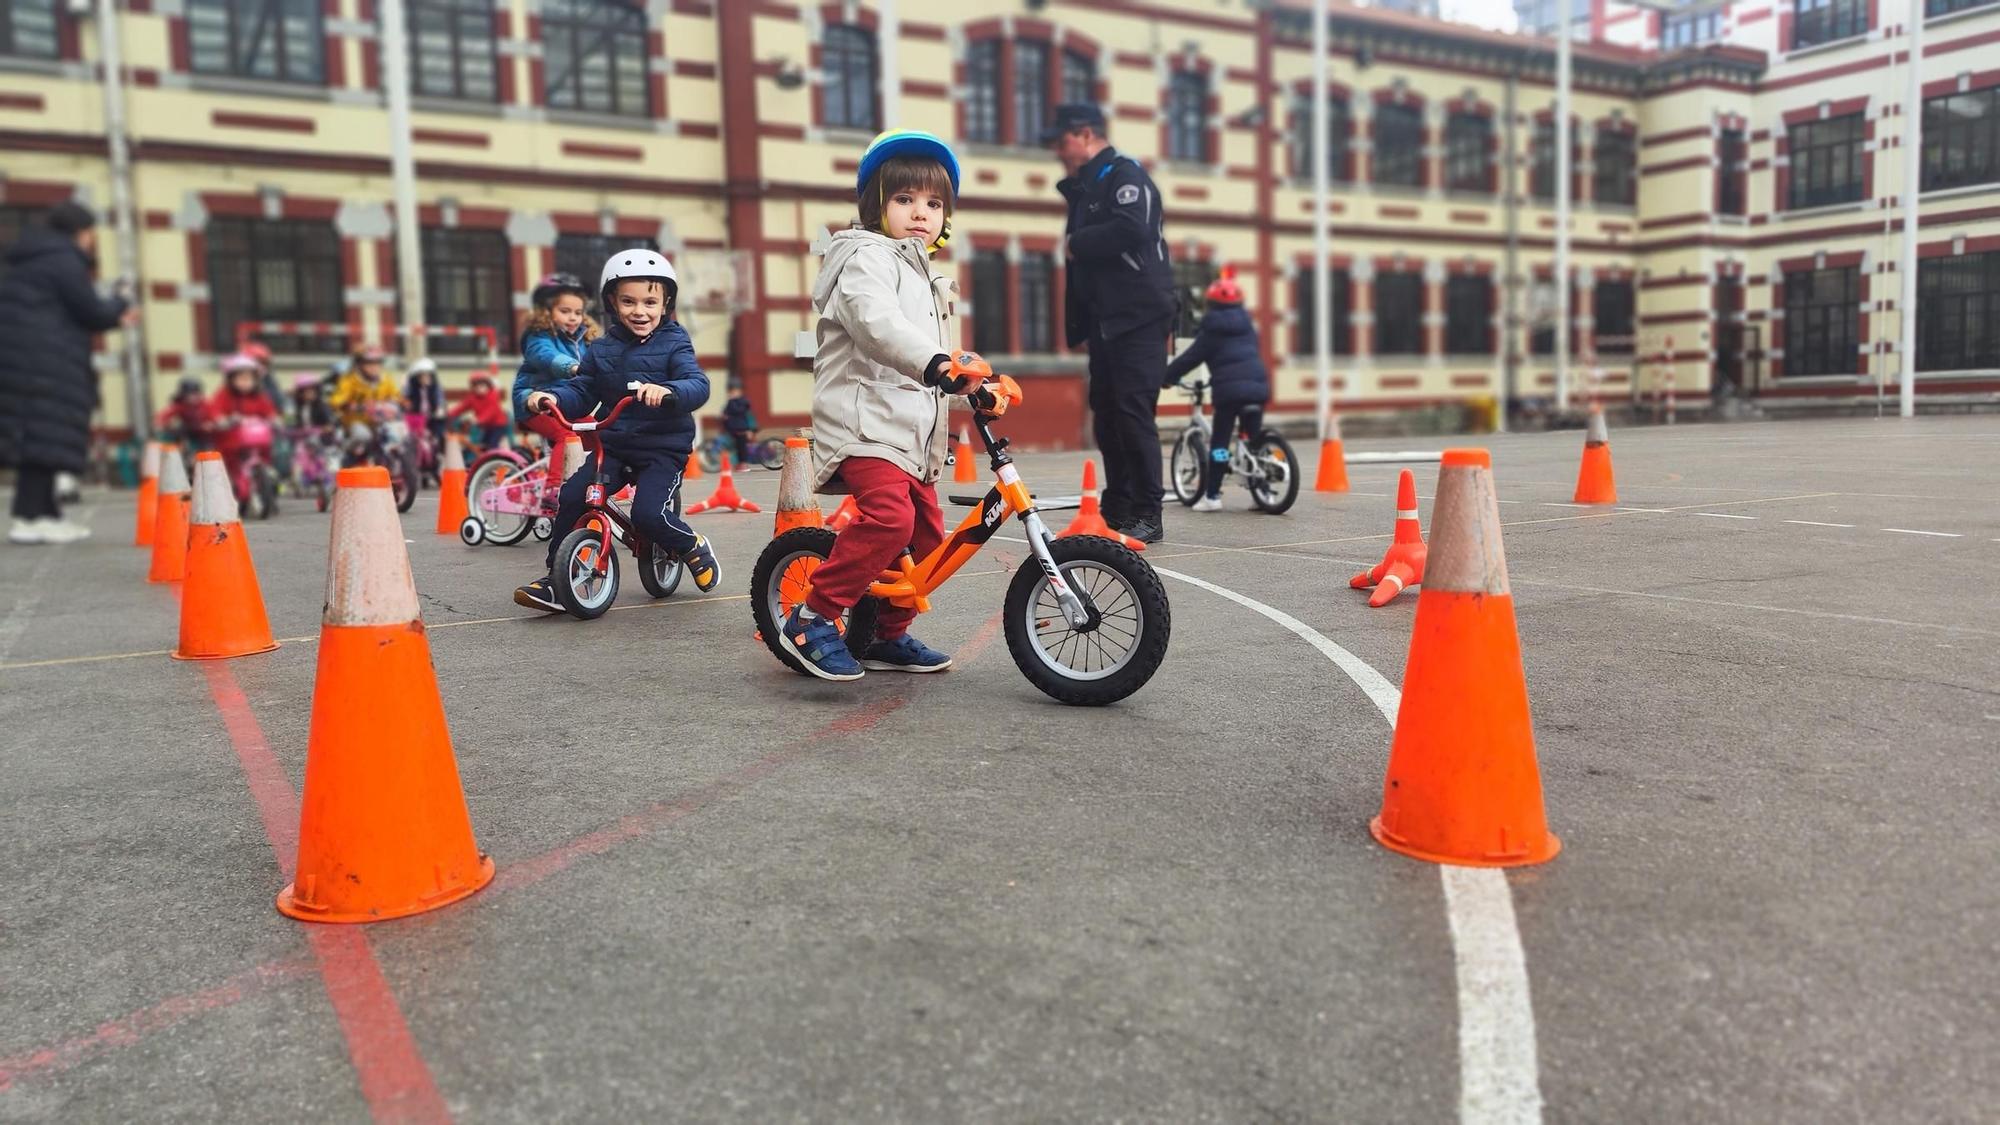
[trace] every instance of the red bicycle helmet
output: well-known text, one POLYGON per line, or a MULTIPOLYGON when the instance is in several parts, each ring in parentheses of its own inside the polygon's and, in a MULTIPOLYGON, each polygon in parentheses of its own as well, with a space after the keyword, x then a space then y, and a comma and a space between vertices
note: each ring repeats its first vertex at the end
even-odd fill
POLYGON ((1234 267, 1224 266, 1216 280, 1210 284, 1205 293, 1206 300, 1211 303, 1232 304, 1243 304, 1243 294, 1235 279, 1234 267))

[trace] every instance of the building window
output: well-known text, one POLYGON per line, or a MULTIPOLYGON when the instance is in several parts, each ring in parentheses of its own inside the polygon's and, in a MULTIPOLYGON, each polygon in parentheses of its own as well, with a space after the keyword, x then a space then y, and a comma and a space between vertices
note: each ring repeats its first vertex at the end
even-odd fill
POLYGON ((1456 276, 1447 280, 1445 294, 1446 329, 1445 334, 1446 353, 1450 355, 1485 355, 1493 352, 1492 333, 1492 287, 1490 279, 1484 276, 1456 276))
POLYGON ((864 28, 848 25, 826 27, 821 50, 823 123, 828 127, 874 131, 878 128, 876 107, 877 79, 876 45, 873 34, 864 28))
POLYGON ((1050 119, 1048 104, 1050 51, 1046 44, 1030 40, 1018 40, 1013 44, 1012 77, 1013 141, 1019 145, 1033 145, 1038 141, 1040 132, 1050 119))
MULTIPOLYGON (((1311 356, 1316 354, 1316 330, 1315 271, 1307 265, 1300 268, 1292 283, 1295 313, 1292 349, 1294 355, 1311 356)), ((1331 352, 1335 355, 1352 355, 1351 286, 1348 270, 1329 270, 1333 288, 1331 352)))
POLYGON ((2000 251, 1920 260, 1918 267, 1918 370, 1951 371, 2000 368, 2000 251))
POLYGON ((1203 259, 1174 260, 1171 264, 1174 281, 1177 309, 1174 336, 1191 339, 1196 333, 1206 309, 1206 290, 1218 275, 1214 264, 1203 259))
POLYGON ((1182 71, 1174 74, 1171 80, 1168 97, 1168 159, 1205 163, 1209 161, 1207 118, 1208 83, 1204 75, 1191 71, 1182 71))
POLYGON ((1723 129, 1718 140, 1718 182, 1717 209, 1721 215, 1740 216, 1746 213, 1747 193, 1748 157, 1746 136, 1742 129, 1723 129))
MULTIPOLYGON (((1094 59, 1088 55, 1072 50, 1065 50, 1062 57, 1061 98, 1063 103, 1096 103, 1096 69, 1094 59)), ((1043 123, 1037 121, 1034 126, 1039 129, 1043 123)))
POLYGON ((1786 375, 1851 375, 1856 373, 1859 326, 1859 270, 1855 267, 1788 272, 1784 276, 1785 297, 1784 356, 1786 375))
POLYGON ((1636 203, 1636 148, 1633 134, 1615 129, 1600 129, 1597 134, 1593 159, 1593 198, 1598 203, 1630 205, 1636 203))
MULTIPOLYGON (((427 227, 421 231, 426 325, 436 326, 485 327, 494 329, 499 348, 512 345, 513 321, 510 252, 505 236, 497 231, 452 229, 427 227)), ((475 337, 443 337, 432 342, 433 351, 478 352, 483 344, 475 337)))
POLYGON ((641 117, 652 114, 647 58, 647 29, 644 8, 616 0, 541 0, 542 43, 545 59, 545 101, 552 108, 641 117))
POLYGON ((315 84, 324 82, 324 38, 320 0, 189 0, 187 7, 191 70, 202 73, 315 84))
POLYGON ((412 90, 416 95, 490 102, 497 97, 493 4, 476 0, 411 0, 407 9, 410 41, 412 90))
POLYGON ((1995 0, 1926 0, 1925 10, 1927 15, 1937 16, 1988 5, 1995 0))
POLYGON ((1922 190, 1933 190, 2000 181, 2000 87, 1983 90, 1929 99, 1924 103, 1923 135, 1922 190))
MULTIPOLYGON (((1312 176, 1313 142, 1314 138, 1312 104, 1309 93, 1300 93, 1293 98, 1290 122, 1290 150, 1293 176, 1307 180, 1312 176)), ((1329 95, 1327 104, 1329 144, 1329 179, 1333 182, 1348 181, 1349 105, 1345 98, 1329 95)))
POLYGON ((1713 42, 1721 39, 1722 13, 1719 8, 1695 12, 1666 13, 1663 17, 1660 44, 1660 49, 1669 51, 1713 42))
POLYGON ((1419 107, 1402 105, 1377 105, 1373 119, 1373 181, 1379 184, 1422 186, 1424 161, 1422 111, 1419 107))
POLYGON ((1425 353, 1424 342, 1425 333, 1423 300, 1424 282, 1421 274, 1413 272, 1385 272, 1377 275, 1375 285, 1376 307, 1376 354, 1387 356, 1420 355, 1425 353))
POLYGON ((1858 201, 1863 197, 1864 139, 1863 114, 1854 114, 1791 126, 1787 134, 1790 177, 1787 206, 1794 209, 1858 201))
POLYGON ((1004 354, 1012 351, 1009 329, 1010 314, 1006 255, 1000 249, 976 250, 971 261, 973 350, 986 355, 1004 354))
POLYGON ((1019 287, 1018 300, 1020 327, 1019 352, 1033 354, 1046 353, 1054 351, 1054 333, 1055 313, 1053 301, 1054 258, 1049 253, 1030 252, 1022 255, 1018 267, 1019 287))
MULTIPOLYGON (((1546 307, 1551 318, 1550 322, 1532 325, 1530 332, 1530 353, 1540 356, 1553 355, 1556 349, 1555 324, 1554 318, 1556 313, 1552 301, 1546 307)), ((1574 323, 1577 309, 1577 292, 1573 283, 1569 291, 1570 326, 1567 335, 1570 355, 1576 353, 1577 336, 1574 323)), ((1547 291, 1550 297, 1556 296, 1552 281, 1538 280, 1536 284, 1539 288, 1547 291)))
POLYGON ((1445 131, 1445 185, 1449 190, 1468 192, 1489 192, 1493 190, 1492 125, 1488 116, 1469 113, 1454 113, 1448 119, 1445 131))
MULTIPOLYGON (((1536 122, 1531 138, 1530 167, 1530 195, 1537 199, 1553 200, 1556 195, 1556 142, 1557 124, 1551 119, 1536 122)), ((1580 159, 1580 137, 1573 127, 1571 135, 1571 165, 1573 178, 1580 159)), ((1573 181, 1572 185, 1573 199, 1575 186, 1573 181)))
POLYGON ((1633 282, 1627 280, 1601 280, 1596 283, 1593 295, 1593 342, 1595 351, 1601 354, 1632 354, 1636 349, 1635 324, 1635 298, 1633 282))
POLYGON ((972 43, 967 50, 967 82, 964 105, 964 136, 968 142, 996 144, 1000 142, 1001 70, 1000 66, 1001 42, 995 38, 972 43))
POLYGON ((54 0, 0 0, 0 55, 47 59, 58 59, 60 52, 60 37, 58 29, 58 9, 54 0))
MULTIPOLYGON (((331 221, 276 221, 213 217, 206 228, 206 249, 215 345, 218 349, 234 348, 238 326, 249 321, 274 321, 339 323, 345 319, 339 237, 331 221)), ((257 333, 274 350, 334 353, 347 350, 349 342, 341 335, 257 333)))
POLYGON ((1869 29, 1867 0, 1796 0, 1793 27, 1792 50, 1833 42, 1860 35, 1869 29))
POLYGON ((602 321, 602 310, 596 291, 605 264, 614 253, 639 246, 657 252, 658 244, 654 239, 612 235, 576 233, 558 235, 554 249, 554 268, 556 272, 569 273, 581 280, 587 292, 586 307, 590 315, 602 321))

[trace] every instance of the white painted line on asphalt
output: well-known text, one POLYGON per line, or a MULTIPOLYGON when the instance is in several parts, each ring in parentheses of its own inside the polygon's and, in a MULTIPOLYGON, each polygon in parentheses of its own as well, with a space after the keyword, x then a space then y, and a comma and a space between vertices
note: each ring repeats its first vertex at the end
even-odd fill
POLYGON ((1789 524, 1845 529, 1853 529, 1856 525, 1850 524, 1805 520, 1784 520, 1789 524))
MULTIPOLYGON (((1460 1121, 1472 1125, 1507 1123, 1531 1125, 1541 1120, 1536 1034, 1524 955, 1508 883, 1500 869, 1439 866, 1454 950, 1459 1015, 1460 1121)), ((1352 679, 1394 728, 1401 692, 1369 664, 1289 614, 1227 588, 1170 569, 1154 567, 1159 575, 1193 585, 1257 612, 1311 644, 1352 679)))
POLYGON ((1564 508, 1587 508, 1596 507, 1593 505, 1571 502, 1543 502, 1541 506, 1550 506, 1564 508))
POLYGON ((1663 508, 1652 508, 1620 506, 1613 510, 1624 512, 1649 513, 1657 514, 1666 513, 1671 509, 1663 508))
POLYGON ((1755 520, 1759 517, 1744 515, 1727 513, 1711 512, 1695 512, 1696 515, 1705 517, 1742 520, 1755 520))
POLYGON ((1937 537, 1945 537, 1954 538, 1963 537, 1961 533, 1952 533, 1924 530, 1897 528, 1884 528, 1878 529, 1885 532, 1937 537))

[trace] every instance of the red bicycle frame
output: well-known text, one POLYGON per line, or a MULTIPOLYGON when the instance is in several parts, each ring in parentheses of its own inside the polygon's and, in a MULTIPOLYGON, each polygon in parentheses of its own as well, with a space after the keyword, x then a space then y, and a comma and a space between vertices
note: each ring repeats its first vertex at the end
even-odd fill
MULTIPOLYGON (((612 549, 612 531, 615 524, 620 540, 638 556, 637 539, 627 518, 609 501, 603 480, 603 460, 597 431, 612 424, 627 406, 636 400, 636 396, 628 395, 615 404, 603 419, 589 418, 572 421, 563 415, 558 405, 551 400, 544 412, 567 431, 578 435, 587 452, 600 455, 594 479, 586 486, 584 515, 577 522, 580 527, 596 519, 600 526, 600 549, 592 564, 593 571, 600 576, 608 571, 608 557, 612 549)), ((627 386, 635 388, 641 384, 634 383, 627 386)))

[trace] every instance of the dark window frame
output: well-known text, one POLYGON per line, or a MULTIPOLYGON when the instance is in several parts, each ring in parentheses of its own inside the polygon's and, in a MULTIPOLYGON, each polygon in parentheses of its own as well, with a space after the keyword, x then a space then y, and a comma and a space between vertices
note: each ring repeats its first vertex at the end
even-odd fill
MULTIPOLYGON (((1556 162, 1557 122, 1552 118, 1537 119, 1530 131, 1529 177, 1528 194, 1531 199, 1553 201, 1556 197, 1556 162)), ((1574 203, 1579 196, 1577 179, 1581 161, 1581 132, 1573 124, 1571 130, 1571 198, 1574 203)))
MULTIPOLYGON (((425 226, 420 233, 426 326, 491 327, 496 333, 496 351, 511 347, 515 316, 511 245, 501 230, 425 226), (460 302, 461 288, 466 299, 460 302)), ((430 350, 440 353, 476 353, 482 349, 478 337, 442 336, 431 339, 430 350)))
POLYGON ((1012 309, 1006 252, 996 248, 974 250, 968 267, 972 288, 972 346, 975 351, 988 355, 1012 353, 1010 321, 1012 309))
POLYGON ((1919 259, 1918 267, 1918 292, 1917 371, 1959 371, 2000 369, 2000 250, 1919 259))
POLYGON ((987 38, 968 44, 966 59, 966 93, 963 111, 965 141, 978 144, 1000 144, 1003 140, 1003 107, 1005 96, 1005 78, 1002 64, 1003 44, 999 38, 987 38))
POLYGON ((325 19, 319 0, 187 0, 185 11, 190 41, 189 68, 192 73, 315 86, 326 85, 326 54, 325 19), (223 22, 223 40, 220 57, 204 39, 204 23, 218 18, 223 22), (296 38, 306 44, 303 59, 295 59, 291 46, 296 38), (244 42, 245 23, 258 33, 253 41, 244 42), (261 29, 269 29, 268 45, 261 29))
POLYGON ((59 0, 4 0, 0 5, 0 56, 58 61, 63 55, 64 22, 68 17, 65 4, 59 0), (25 49, 22 42, 22 31, 17 16, 18 10, 27 7, 31 2, 37 14, 46 14, 46 45, 38 38, 42 28, 36 27, 37 39, 32 49, 25 49))
POLYGON ((1396 103, 1380 103, 1375 106, 1370 122, 1371 152, 1371 182, 1380 185, 1419 187, 1426 186, 1428 158, 1424 150, 1424 114, 1421 106, 1396 103))
MULTIPOLYGON (((1316 354, 1315 332, 1314 271, 1309 263, 1301 266, 1294 278, 1292 292, 1295 309, 1292 338, 1292 355, 1310 357, 1316 354)), ((1333 288, 1333 298, 1330 307, 1333 324, 1331 353, 1336 356, 1353 355, 1352 317, 1352 283, 1349 269, 1331 267, 1329 274, 1333 288)))
MULTIPOLYGON (((238 324, 253 321, 338 324, 347 321, 340 235, 330 220, 279 219, 273 220, 211 215, 204 236, 213 338, 218 349, 234 348, 238 324), (269 283, 281 280, 289 289, 289 300, 273 293, 269 283)), ((284 334, 264 332, 258 336, 275 351, 332 354, 347 351, 351 342, 343 335, 284 334)))
POLYGON ((1858 112, 1793 124, 1786 129, 1788 180, 1785 204, 1787 211, 1857 202, 1865 197, 1866 170, 1873 154, 1866 151, 1866 114, 1858 112))
POLYGON ((1791 51, 1838 42, 1857 37, 1871 30, 1868 0, 1794 0, 1791 51))
POLYGON ((1784 368, 1786 376, 1853 376, 1858 372, 1859 310, 1859 267, 1842 267, 1789 271, 1784 274, 1784 368))
POLYGON ((1381 356, 1426 356, 1425 292, 1426 284, 1422 272, 1413 270, 1384 270, 1377 273, 1374 281, 1375 299, 1375 354, 1381 356))
POLYGON ((2000 86, 1954 93, 1926 99, 1923 105, 1921 191, 1932 191, 2000 182, 2000 86), (1981 106, 1977 116, 1947 113, 1955 104, 1966 108, 1981 106))
POLYGON ((1635 207, 1637 196, 1637 138, 1634 132, 1616 128, 1600 128, 1596 134, 1593 155, 1592 189, 1594 203, 1635 207))
POLYGON ((1172 259, 1171 264, 1176 305, 1173 335, 1178 338, 1190 338, 1195 335, 1206 309, 1206 290, 1220 274, 1214 262, 1202 258, 1186 257, 1172 259))
POLYGON ((1719 41, 1722 34, 1722 8, 1710 8, 1699 11, 1668 12, 1663 14, 1659 47, 1663 52, 1719 41))
POLYGON ((1463 274, 1448 277, 1444 289, 1445 331, 1444 336, 1445 354, 1451 356, 1488 356, 1494 352, 1493 312, 1494 296, 1492 278, 1485 274, 1463 274))
POLYGON ((1172 73, 1166 94, 1166 158, 1171 161, 1207 164, 1215 159, 1209 143, 1208 106, 1210 87, 1208 76, 1198 70, 1184 69, 1172 73))
POLYGON ((853 24, 832 24, 823 29, 821 47, 821 122, 824 127, 872 132, 880 129, 878 44, 875 33, 866 27, 853 24))
POLYGON ((571 273, 583 282, 586 292, 586 312, 603 324, 603 313, 597 290, 605 262, 615 253, 638 246, 656 252, 660 249, 655 239, 625 236, 575 232, 558 234, 552 252, 555 272, 571 273))
POLYGON ((1925 13, 1927 17, 1934 17, 1991 6, 2000 0, 1926 0, 1925 13))
MULTIPOLYGON (((1095 57, 1072 48, 1065 48, 1061 53, 1058 94, 1060 103, 1080 102, 1093 104, 1097 103, 1097 66, 1095 57)), ((1037 131, 1044 123, 1038 122, 1032 124, 1037 131)), ((1039 132, 1035 138, 1039 142, 1039 132)))
POLYGON ((489 103, 498 99, 500 65, 494 21, 494 8, 489 0, 407 0, 406 17, 412 95, 423 97, 489 103), (426 16, 442 18, 447 46, 445 51, 427 57, 424 44, 426 33, 421 24, 426 16), (474 72, 482 61, 486 70, 482 85, 475 75, 468 79, 467 60, 474 60, 474 72), (442 70, 428 62, 448 61, 442 70), (449 81, 436 83, 441 72, 449 81))
POLYGON ((542 99, 549 108, 571 112, 598 113, 645 119, 655 114, 648 21, 643 8, 614 0, 538 0, 544 62, 542 99), (590 67, 607 66, 600 97, 593 99, 590 67), (635 67, 638 83, 632 84, 630 74, 635 67))
POLYGON ((1725 128, 1720 131, 1717 144, 1717 211, 1719 215, 1742 217, 1748 212, 1748 139, 1746 130, 1741 128, 1725 128))
POLYGON ((1636 352, 1636 289, 1631 278, 1597 279, 1593 288, 1592 325, 1592 340, 1594 351, 1601 355, 1628 355, 1636 352))
POLYGON ((1019 310, 1019 342, 1016 351, 1026 354, 1046 354, 1055 352, 1058 318, 1054 302, 1056 266, 1054 255, 1043 251, 1026 251, 1021 254, 1017 269, 1018 282, 1015 307, 1019 310))
POLYGON ((1443 173, 1445 189, 1453 191, 1491 194, 1497 181, 1493 151, 1494 128, 1491 117, 1483 113, 1460 111, 1449 114, 1444 131, 1443 173))
MULTIPOLYGON (((1330 91, 1328 100, 1329 166, 1329 182, 1344 183, 1351 181, 1349 162, 1351 143, 1351 107, 1345 96, 1330 91)), ((1312 175, 1312 102, 1309 90, 1294 93, 1291 105, 1288 145, 1293 178, 1309 181, 1312 175)))
POLYGON ((1051 117, 1049 100, 1056 53, 1048 42, 1037 39, 1018 39, 1013 42, 1008 65, 1008 98, 1013 126, 1013 144, 1026 147, 1038 143, 1040 132, 1051 117))
MULTIPOLYGON (((1555 323, 1540 328, 1530 324, 1529 352, 1533 356, 1553 356, 1556 350, 1555 323)), ((1569 354, 1573 357, 1578 354, 1577 316, 1578 312, 1578 290, 1573 280, 1569 287, 1568 322, 1567 333, 1569 354)))

